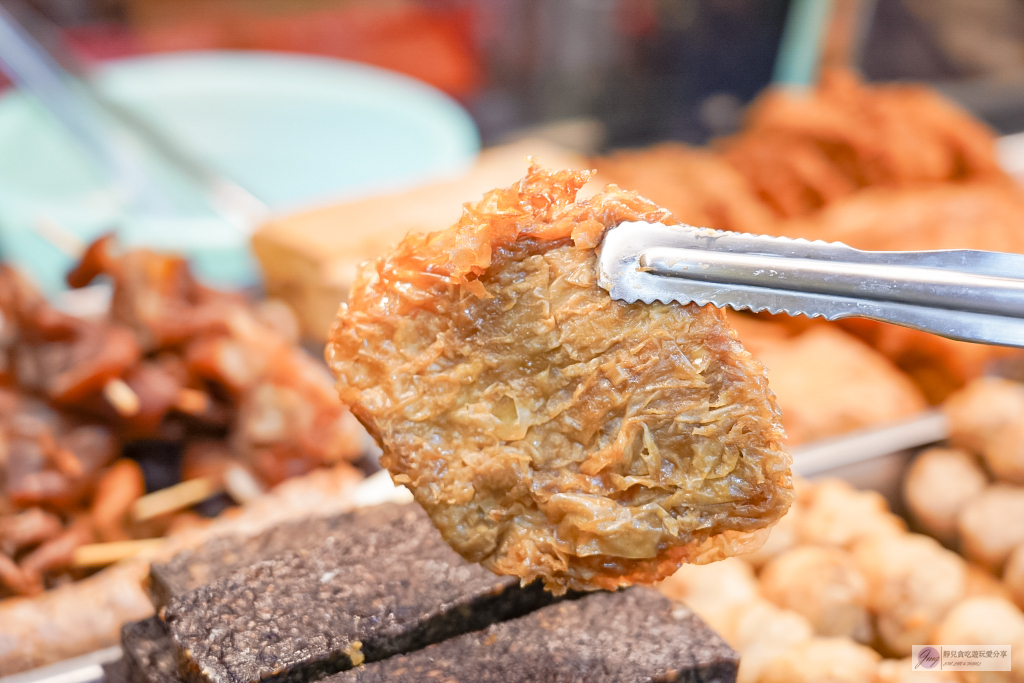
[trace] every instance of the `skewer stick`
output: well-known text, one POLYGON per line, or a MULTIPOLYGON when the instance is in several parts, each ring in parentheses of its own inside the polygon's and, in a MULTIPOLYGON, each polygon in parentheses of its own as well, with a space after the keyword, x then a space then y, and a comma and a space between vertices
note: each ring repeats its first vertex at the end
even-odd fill
POLYGON ((39 217, 32 225, 34 232, 60 251, 75 260, 81 259, 87 248, 83 240, 53 219, 45 215, 39 217))
POLYGON ((134 502, 131 511, 132 518, 137 522, 143 521, 196 504, 222 491, 223 487, 216 479, 209 477, 202 477, 183 482, 151 493, 141 497, 134 502))
POLYGON ((105 566, 127 558, 133 557, 139 553, 160 547, 166 540, 161 538, 144 539, 80 545, 74 550, 72 562, 73 567, 94 567, 105 566))
POLYGON ((244 504, 260 496, 264 492, 263 487, 257 479, 246 469, 239 465, 233 465, 224 473, 224 484, 227 492, 238 504, 244 504))
POLYGON ((104 386, 103 391, 104 397, 115 409, 121 417, 127 418, 132 417, 138 414, 141 407, 141 403, 139 397, 129 385, 119 378, 109 380, 104 386))
POLYGON ((61 472, 71 477, 80 477, 83 473, 82 463, 74 453, 68 449, 57 447, 51 453, 51 457, 61 472))
POLYGON ((210 397, 204 392, 199 390, 188 388, 181 388, 178 393, 175 403, 175 407, 182 412, 191 415, 201 415, 205 413, 209 410, 211 401, 210 397))

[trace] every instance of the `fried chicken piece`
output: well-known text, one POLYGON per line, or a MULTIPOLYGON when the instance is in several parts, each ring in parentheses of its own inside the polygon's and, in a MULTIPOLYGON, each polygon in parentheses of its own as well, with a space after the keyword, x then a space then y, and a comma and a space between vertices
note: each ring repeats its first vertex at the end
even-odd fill
MULTIPOLYGON (((908 418, 924 410, 928 406, 914 384, 884 357, 859 340, 831 326, 815 326, 792 338, 758 343, 757 356, 768 369, 769 380, 783 413, 783 422, 789 446, 801 444, 888 422, 908 418)), ((739 339, 746 341, 741 326, 739 339)))
POLYGON ((333 329, 325 355, 337 376, 340 396, 383 446, 382 463, 413 492, 452 547, 469 560, 528 581, 542 576, 550 590, 609 588, 664 578, 685 562, 709 562, 747 549, 787 510, 791 497, 789 457, 781 446, 780 416, 761 367, 736 341, 719 310, 694 306, 627 304, 612 300, 596 283, 596 248, 606 229, 626 220, 676 222, 667 212, 635 194, 610 187, 589 200, 573 202, 588 173, 546 171, 534 166, 518 184, 488 193, 480 203, 466 206, 461 221, 445 232, 407 237, 392 256, 365 264, 333 329))
POLYGON ((1024 487, 996 483, 989 486, 968 502, 959 513, 957 520, 962 550, 965 556, 998 575, 1013 549, 1024 542, 1024 487))
POLYGON ((989 469, 998 479, 1015 484, 1024 485, 1024 384, 995 377, 984 377, 975 380, 948 399, 942 407, 950 422, 950 438, 952 442, 981 455, 989 469))
POLYGON ((1024 609, 1024 542, 1011 553, 1004 568, 1003 579, 1011 597, 1018 606, 1024 609))
POLYGON ((1019 229, 1019 216, 1024 209, 1024 192, 1010 183, 970 182, 958 184, 932 184, 903 189, 869 188, 834 203, 813 216, 776 223, 776 234, 797 238, 839 241, 859 249, 883 250, 973 249, 1024 253, 1024 237, 1019 229))
POLYGON ((979 645, 1010 644, 1014 650, 1024 645, 1024 614, 1012 603, 1001 598, 985 597, 977 597, 964 600, 953 607, 933 632, 930 641, 936 644, 979 645))
POLYGON ((662 143, 645 149, 617 151, 606 157, 596 159, 595 164, 599 173, 621 187, 627 187, 669 210, 675 218, 689 224, 723 230, 755 233, 768 232, 776 219, 755 194, 747 180, 714 151, 693 148, 677 143, 662 143))
POLYGON ((970 499, 979 494, 988 485, 988 478, 973 456, 960 449, 932 448, 920 454, 908 470, 903 483, 904 499, 915 522, 926 532, 948 545, 955 545, 957 538, 957 516, 970 499))
POLYGON ((848 639, 816 637, 792 645, 766 665, 757 683, 861 683, 871 681, 877 670, 881 657, 873 650, 848 639))
POLYGON ((757 683, 770 662, 784 653, 789 646, 809 640, 814 636, 814 629, 806 618, 794 611, 781 609, 762 597, 734 609, 732 624, 728 627, 732 639, 727 642, 741 654, 736 683, 757 683))
POLYGON ((810 621, 818 635, 850 637, 860 642, 871 643, 873 632, 867 606, 867 584, 850 553, 837 547, 801 546, 780 554, 765 566, 760 575, 762 591, 767 598, 783 608, 798 612, 810 621))
POLYGON ((139 360, 140 351, 131 333, 123 327, 99 321, 89 321, 66 315, 52 308, 32 285, 9 267, 0 265, 0 351, 3 357, 2 366, 10 381, 16 379, 20 388, 45 395, 49 400, 62 405, 88 408, 108 381, 117 377, 139 360))
POLYGON ((854 192, 858 185, 835 166, 825 151, 814 142, 789 133, 776 131, 763 131, 742 137, 725 147, 724 158, 757 188, 758 197, 781 218, 805 215, 829 203, 854 192))
POLYGON ((75 519, 56 537, 44 543, 30 553, 21 561, 20 566, 28 575, 42 577, 43 574, 67 568, 72 564, 75 549, 82 545, 95 541, 94 530, 88 515, 82 515, 75 519))
POLYGON ((802 543, 833 545, 850 548, 859 541, 876 536, 900 535, 907 530, 904 521, 889 511, 885 500, 878 492, 857 490, 845 482, 837 479, 824 479, 800 492, 800 514, 797 520, 797 535, 802 543))
POLYGON ((926 643, 932 630, 955 604, 964 597, 966 586, 966 564, 960 556, 944 548, 931 538, 920 534, 902 534, 875 537, 859 542, 852 553, 868 584, 868 605, 874 613, 878 634, 888 650, 901 657, 911 653, 912 645, 926 643))
MULTIPOLYGON (((914 660, 909 657, 902 659, 886 659, 880 662, 877 674, 871 683, 916 683, 921 680, 920 672, 913 669, 914 660)), ((958 683, 962 681, 954 671, 929 671, 927 680, 931 683, 958 683)))
POLYGON ((365 452, 369 440, 363 428, 338 401, 329 373, 296 344, 297 325, 288 308, 279 302, 251 306, 241 298, 205 288, 193 279, 185 258, 138 249, 120 253, 113 237, 108 235, 91 244, 78 268, 67 277, 72 286, 84 286, 103 273, 115 280, 111 317, 132 331, 148 358, 123 371, 123 381, 139 400, 130 414, 119 417, 125 437, 153 436, 171 412, 187 416, 191 423, 204 428, 230 428, 230 443, 238 455, 269 484, 341 460, 353 460, 365 452))

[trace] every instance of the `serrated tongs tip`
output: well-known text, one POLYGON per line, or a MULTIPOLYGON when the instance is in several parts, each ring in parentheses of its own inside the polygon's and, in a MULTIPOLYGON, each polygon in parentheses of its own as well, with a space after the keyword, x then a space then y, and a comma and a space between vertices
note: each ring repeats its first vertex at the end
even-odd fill
POLYGON ((856 250, 844 244, 720 231, 684 225, 667 226, 660 223, 625 222, 607 232, 600 249, 598 282, 613 298, 628 302, 692 303, 744 310, 836 319, 862 317, 919 329, 955 339, 1024 347, 1024 255, 966 250, 903 252, 875 252, 856 250))

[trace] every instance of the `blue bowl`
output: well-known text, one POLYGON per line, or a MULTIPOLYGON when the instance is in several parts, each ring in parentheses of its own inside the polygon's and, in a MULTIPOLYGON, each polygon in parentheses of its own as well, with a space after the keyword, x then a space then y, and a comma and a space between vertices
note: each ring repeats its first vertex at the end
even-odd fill
MULTIPOLYGON (((189 152, 243 185, 279 213, 399 189, 461 172, 473 162, 479 150, 478 132, 468 114, 453 100, 426 84, 383 69, 331 59, 274 53, 238 52, 197 52, 138 57, 109 63, 97 74, 96 83, 106 96, 136 112, 189 152)), ((0 98, 0 254, 30 274, 49 296, 60 291, 73 258, 43 237, 36 226, 49 219, 85 242, 115 226, 125 243, 180 251, 188 255, 201 279, 218 287, 237 288, 257 284, 258 275, 247 236, 206 209, 174 215, 143 215, 126 211, 111 183, 69 135, 36 102, 16 91, 0 98)))

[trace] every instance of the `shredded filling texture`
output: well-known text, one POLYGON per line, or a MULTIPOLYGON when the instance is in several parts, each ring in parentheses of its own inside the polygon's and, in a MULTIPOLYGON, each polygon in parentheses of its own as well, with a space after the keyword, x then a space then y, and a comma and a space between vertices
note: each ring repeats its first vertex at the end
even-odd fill
POLYGON ((491 191, 479 203, 466 205, 461 220, 445 232, 409 235, 391 256, 364 264, 332 330, 325 356, 337 377, 338 394, 383 447, 382 463, 397 482, 408 486, 450 545, 468 560, 528 582, 541 577, 551 591, 607 589, 664 578, 685 562, 709 562, 757 547, 791 503, 790 458, 781 445, 780 413, 761 364, 741 347, 721 310, 696 305, 625 303, 613 300, 596 282, 597 249, 605 230, 624 221, 679 222, 648 200, 612 186, 586 201, 574 201, 589 173, 545 170, 532 165, 526 177, 512 187, 491 191))

